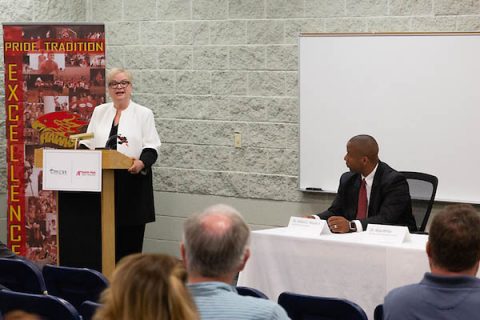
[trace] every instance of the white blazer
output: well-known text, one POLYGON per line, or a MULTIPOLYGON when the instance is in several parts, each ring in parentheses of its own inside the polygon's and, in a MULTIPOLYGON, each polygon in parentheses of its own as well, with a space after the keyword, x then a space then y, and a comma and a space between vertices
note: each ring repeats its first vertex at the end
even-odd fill
MULTIPOLYGON (((130 157, 138 159, 141 153, 144 148, 152 148, 158 152, 161 142, 157 131, 155 125, 153 113, 150 109, 130 101, 128 107, 122 111, 118 127, 117 135, 126 138, 126 142, 121 144, 117 141, 117 151, 130 157)), ((81 141, 81 143, 91 149, 100 148, 105 147, 114 119, 116 112, 112 102, 100 105, 95 108, 91 119, 87 129, 87 133, 93 132, 95 136, 91 139, 81 141)))

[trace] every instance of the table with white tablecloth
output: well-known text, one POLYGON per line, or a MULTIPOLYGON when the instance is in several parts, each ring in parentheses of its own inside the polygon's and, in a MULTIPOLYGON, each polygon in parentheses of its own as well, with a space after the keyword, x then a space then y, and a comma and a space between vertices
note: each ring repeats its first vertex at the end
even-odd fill
POLYGON ((287 228, 278 228, 251 232, 251 256, 245 268, 239 275, 238 285, 256 288, 262 291, 272 300, 277 300, 279 294, 286 291, 312 295, 346 298, 360 305, 372 320, 374 308, 383 302, 384 296, 393 288, 408 284, 419 282, 429 269, 428 260, 425 250, 427 235, 410 235, 410 239, 400 244, 390 244, 374 242, 364 233, 331 234, 314 236, 304 235, 287 228))

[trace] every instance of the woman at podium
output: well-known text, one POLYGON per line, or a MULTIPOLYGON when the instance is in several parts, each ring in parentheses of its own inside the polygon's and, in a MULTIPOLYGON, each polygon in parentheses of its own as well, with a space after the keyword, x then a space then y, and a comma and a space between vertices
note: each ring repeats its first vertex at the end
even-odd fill
POLYGON ((116 262, 128 254, 142 252, 145 224, 155 220, 154 202, 151 167, 157 159, 161 142, 155 124, 152 110, 131 101, 133 76, 128 70, 115 68, 107 74, 108 93, 113 101, 97 106, 94 110, 86 133, 94 133, 93 139, 80 141, 82 146, 91 149, 113 149, 133 159, 133 165, 127 170, 115 170, 115 223, 116 245, 116 262))

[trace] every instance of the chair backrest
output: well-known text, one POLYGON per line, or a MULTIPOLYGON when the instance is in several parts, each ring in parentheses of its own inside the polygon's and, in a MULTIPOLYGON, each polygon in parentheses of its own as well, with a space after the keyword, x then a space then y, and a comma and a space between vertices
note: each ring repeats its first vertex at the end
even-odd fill
POLYGON ((286 311, 292 320, 302 320, 306 319, 313 320, 368 320, 364 311, 361 307, 354 303, 345 299, 321 297, 297 294, 288 292, 283 292, 279 297, 278 302, 286 311))
POLYGON ((0 311, 2 315, 14 310, 20 310, 35 314, 50 320, 81 320, 82 318, 74 307, 66 301, 60 298, 53 296, 41 294, 34 294, 19 292, 8 290, 0 290, 0 311))
POLYGON ((268 298, 264 293, 257 289, 249 287, 237 286, 236 289, 238 294, 242 296, 249 296, 258 298, 267 299, 268 301, 268 298))
POLYGON ((383 320, 383 304, 378 304, 374 311, 374 320, 383 320))
POLYGON ((98 301, 100 294, 108 285, 108 280, 99 272, 91 269, 83 268, 78 268, 50 265, 45 265, 43 269, 43 274, 47 288, 49 294, 57 296, 69 301, 75 308, 79 308, 82 303, 87 300, 94 301, 98 301))
POLYGON ((401 173, 405 176, 409 185, 411 199, 412 201, 412 209, 414 217, 416 221, 418 231, 423 232, 425 231, 434 201, 438 183, 438 177, 426 173, 402 171, 401 173))
POLYGON ((96 311, 101 305, 101 304, 95 302, 89 301, 84 301, 80 306, 78 311, 79 311, 83 319, 84 320, 91 320, 96 311))
POLYGON ((21 292, 38 294, 42 294, 46 293, 46 286, 43 277, 39 268, 30 261, 17 258, 0 258, 0 284, 11 290, 21 292))

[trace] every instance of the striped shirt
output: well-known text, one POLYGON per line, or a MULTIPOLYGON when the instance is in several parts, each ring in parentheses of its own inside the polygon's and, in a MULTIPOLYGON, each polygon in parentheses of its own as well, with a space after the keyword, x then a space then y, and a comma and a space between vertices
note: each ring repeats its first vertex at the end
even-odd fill
POLYGON ((272 301, 258 298, 238 295, 234 287, 222 282, 203 282, 203 283, 188 284, 191 293, 195 301, 202 320, 268 320, 277 320, 289 319, 286 313, 282 307, 272 301))

